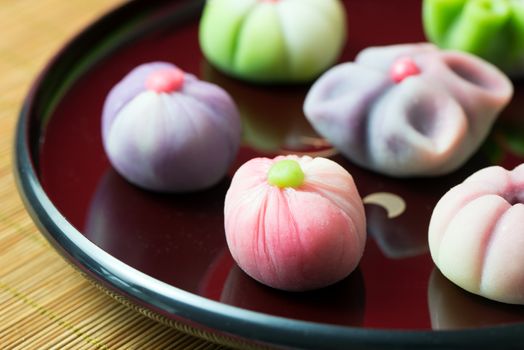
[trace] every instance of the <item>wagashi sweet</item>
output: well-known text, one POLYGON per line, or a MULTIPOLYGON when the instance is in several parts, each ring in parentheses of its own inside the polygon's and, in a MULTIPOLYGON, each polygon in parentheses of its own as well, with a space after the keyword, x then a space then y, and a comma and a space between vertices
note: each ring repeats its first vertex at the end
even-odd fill
POLYGON ((339 0, 208 0, 200 21, 199 40, 202 51, 207 60, 220 70, 241 79, 261 83, 296 83, 310 81, 318 76, 338 59, 346 40, 346 18, 344 6, 339 0))
POLYGON ((522 75, 524 71, 524 1, 484 0, 424 0, 423 7, 423 23, 427 38, 442 48, 462 50, 476 55, 493 63, 510 75, 522 75))
POLYGON ((435 207, 430 222, 428 239, 432 259, 444 276, 465 290, 493 300, 514 304, 524 304, 524 164, 512 170, 507 170, 499 166, 488 167, 475 172, 462 183, 452 188, 440 200, 435 207))
POLYGON ((105 151, 113 167, 130 182, 146 189, 165 192, 184 192, 205 189, 217 183, 224 177, 235 157, 239 147, 241 130, 240 118, 235 103, 226 91, 216 85, 203 81, 172 64, 164 62, 153 62, 138 66, 113 87, 105 102, 102 119, 102 135, 105 151))
POLYGON ((305 100, 304 109, 306 116, 316 130, 344 155, 354 163, 382 174, 399 177, 444 175, 459 168, 472 156, 485 139, 498 115, 509 102, 513 93, 512 83, 499 69, 474 55, 453 51, 442 51, 432 44, 422 43, 368 48, 359 53, 354 62, 343 63, 332 68, 324 74, 314 83, 305 100))
POLYGON ((243 164, 234 175, 225 199, 224 215, 225 231, 228 247, 234 259, 242 270, 261 283, 275 288, 292 291, 302 291, 324 287, 341 280, 350 274, 357 266, 362 256, 366 240, 366 222, 363 204, 352 176, 342 167, 335 162, 325 158, 300 157, 291 155, 273 158, 255 158, 243 164))

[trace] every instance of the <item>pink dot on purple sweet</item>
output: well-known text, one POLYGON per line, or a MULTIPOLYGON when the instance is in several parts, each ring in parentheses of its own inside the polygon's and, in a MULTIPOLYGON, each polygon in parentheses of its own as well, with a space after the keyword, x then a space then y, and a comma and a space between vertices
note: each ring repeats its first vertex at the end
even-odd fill
POLYGON ((147 77, 145 85, 148 90, 154 91, 158 93, 167 93, 176 91, 182 88, 184 81, 184 72, 177 68, 172 68, 168 69, 163 69, 154 71, 147 77))
POLYGON ((400 57, 393 63, 390 70, 390 74, 391 78, 395 83, 399 83, 410 76, 419 75, 421 72, 419 68, 415 62, 411 57, 400 57))

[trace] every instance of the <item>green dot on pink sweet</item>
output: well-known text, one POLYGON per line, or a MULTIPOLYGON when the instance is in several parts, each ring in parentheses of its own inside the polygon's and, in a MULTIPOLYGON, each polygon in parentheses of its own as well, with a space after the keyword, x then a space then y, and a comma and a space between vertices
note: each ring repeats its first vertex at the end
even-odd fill
POLYGON ((289 159, 285 159, 276 162, 270 169, 268 173, 267 180, 269 184, 276 186, 280 188, 286 188, 290 187, 294 188, 298 187, 302 185, 304 181, 304 173, 301 168, 299 163, 297 161, 289 159))

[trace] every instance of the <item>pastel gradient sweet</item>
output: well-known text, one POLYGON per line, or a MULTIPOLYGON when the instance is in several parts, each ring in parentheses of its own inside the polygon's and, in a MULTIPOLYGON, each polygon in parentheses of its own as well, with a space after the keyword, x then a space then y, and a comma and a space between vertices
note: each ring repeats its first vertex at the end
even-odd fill
POLYGON ((215 85, 199 80, 193 75, 184 72, 173 64, 162 62, 154 62, 137 66, 111 90, 105 102, 102 118, 102 135, 105 151, 113 167, 131 183, 150 190, 172 192, 183 192, 203 189, 214 185, 224 177, 239 148, 241 128, 239 114, 233 101, 226 91, 215 85))
POLYGON ((363 253, 366 240, 366 224, 363 204, 351 175, 338 164, 325 158, 318 158, 290 156, 280 156, 273 159, 255 158, 242 165, 235 174, 225 199, 225 231, 228 246, 235 261, 250 276, 262 283, 275 288, 292 291, 301 291, 319 288, 332 284, 348 276, 357 266, 363 253))
POLYGON ((337 60, 345 43, 346 35, 346 23, 345 10, 340 0, 209 0, 206 4, 200 23, 199 39, 201 48, 207 60, 221 70, 238 78, 256 82, 273 83, 304 82, 314 79, 337 60))
POLYGON ((495 64, 508 73, 514 75, 522 75, 524 71, 524 2, 520 0, 424 0, 423 7, 423 20, 425 32, 429 40, 444 48, 461 50, 475 54, 495 64))
POLYGON ((444 276, 467 291, 498 301, 514 304, 524 304, 524 164, 510 171, 497 166, 485 168, 473 174, 462 183, 453 188, 443 196, 434 209, 429 228, 429 246, 433 260, 444 276))
POLYGON ((368 48, 359 53, 354 62, 344 63, 329 70, 313 85, 305 100, 304 111, 314 128, 345 156, 356 164, 383 174, 397 177, 420 176, 434 176, 449 173, 463 165, 475 152, 486 138, 496 118, 512 97, 513 87, 508 78, 494 66, 470 54, 451 51, 442 51, 432 44, 420 43, 368 48))

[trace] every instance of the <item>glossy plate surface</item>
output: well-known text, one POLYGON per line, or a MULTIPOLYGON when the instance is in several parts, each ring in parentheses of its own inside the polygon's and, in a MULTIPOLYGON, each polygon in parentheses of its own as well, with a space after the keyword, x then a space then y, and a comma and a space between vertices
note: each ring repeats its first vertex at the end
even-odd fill
MULTIPOLYGON (((524 96, 521 85, 516 81, 516 97, 501 117, 481 150, 460 170, 447 176, 431 179, 390 179, 356 167, 334 152, 325 141, 318 137, 304 119, 302 105, 308 86, 279 87, 250 85, 227 77, 210 67, 201 54, 197 40, 198 22, 204 1, 134 1, 106 16, 86 30, 61 51, 40 77, 26 100, 17 131, 16 157, 19 186, 29 210, 45 235, 66 258, 104 286, 163 316, 198 327, 278 346, 310 348, 345 348, 351 344, 355 349, 434 348, 445 347, 464 348, 498 344, 516 345, 524 342, 524 308, 492 302, 463 291, 446 280, 434 267, 427 249, 427 228, 432 209, 442 194, 476 170, 493 163, 512 168, 524 160, 523 126, 524 96), (318 291, 303 293, 288 293, 270 289, 250 279, 234 263, 226 247, 223 228, 223 201, 231 176, 239 165, 256 156, 272 157, 284 153, 304 153, 331 157, 351 172, 363 197, 385 192, 407 205, 401 214, 390 219, 382 205, 366 204, 369 237, 364 256, 357 270, 341 283, 318 291), (147 192, 132 186, 112 170, 101 146, 100 119, 104 100, 111 87, 138 64, 157 60, 172 62, 203 79, 219 84, 233 96, 241 111, 244 131, 244 144, 229 174, 221 183, 209 190, 190 194, 172 195, 147 192)), ((367 46, 424 41, 419 0, 345 0, 349 19, 349 39, 341 61, 351 60, 356 53, 367 46)))

